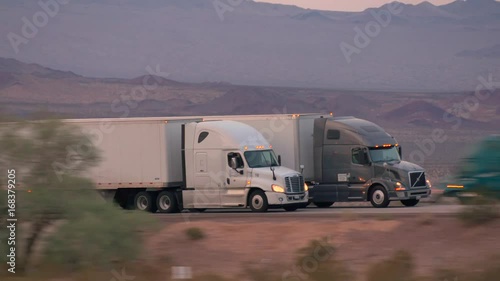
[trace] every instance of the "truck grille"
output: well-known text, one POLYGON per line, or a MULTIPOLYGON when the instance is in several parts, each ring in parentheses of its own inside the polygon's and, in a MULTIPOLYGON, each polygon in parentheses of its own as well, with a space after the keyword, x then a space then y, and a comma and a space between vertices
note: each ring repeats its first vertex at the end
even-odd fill
POLYGON ((410 184, 410 188, 419 188, 426 187, 426 182, 425 173, 421 171, 417 172, 410 172, 409 174, 410 184))
POLYGON ((303 176, 299 176, 285 177, 286 187, 286 192, 289 193, 303 193, 304 191, 304 180, 303 176))

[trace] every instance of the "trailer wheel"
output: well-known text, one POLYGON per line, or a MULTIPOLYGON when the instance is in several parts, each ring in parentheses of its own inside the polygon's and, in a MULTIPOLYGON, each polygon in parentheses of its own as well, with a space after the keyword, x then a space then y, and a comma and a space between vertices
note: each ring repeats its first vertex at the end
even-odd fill
POLYGON ((156 204, 159 212, 162 213, 173 213, 178 211, 178 206, 176 198, 174 193, 170 191, 163 191, 158 195, 156 204))
POLYGON ((249 204, 252 211, 257 212, 265 212, 267 211, 269 206, 268 205, 267 197, 263 191, 259 190, 255 190, 255 191, 251 193, 249 200, 249 204))
POLYGON ((142 191, 136 194, 134 198, 134 208, 137 210, 151 212, 153 213, 157 211, 156 205, 154 201, 154 193, 150 192, 142 191))
POLYGON ((419 202, 421 200, 413 199, 410 199, 406 200, 401 200, 401 202, 404 206, 408 207, 412 207, 416 206, 419 202))
POLYGON ((314 202, 315 205, 319 208, 327 208, 331 207, 334 203, 335 202, 314 202))
POLYGON ((387 207, 390 203, 387 192, 386 192, 385 188, 379 185, 374 187, 370 194, 370 201, 373 207, 378 208, 383 208, 387 207))

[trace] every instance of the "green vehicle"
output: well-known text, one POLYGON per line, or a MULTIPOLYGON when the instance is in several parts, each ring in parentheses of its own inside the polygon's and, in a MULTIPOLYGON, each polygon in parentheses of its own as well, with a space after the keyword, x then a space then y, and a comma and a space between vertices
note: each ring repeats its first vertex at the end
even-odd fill
POLYGON ((467 200, 478 196, 479 194, 500 199, 500 135, 492 135, 480 142, 477 149, 468 157, 464 159, 459 171, 452 181, 449 181, 444 188, 443 196, 453 196, 458 197, 461 201, 466 202, 467 200))

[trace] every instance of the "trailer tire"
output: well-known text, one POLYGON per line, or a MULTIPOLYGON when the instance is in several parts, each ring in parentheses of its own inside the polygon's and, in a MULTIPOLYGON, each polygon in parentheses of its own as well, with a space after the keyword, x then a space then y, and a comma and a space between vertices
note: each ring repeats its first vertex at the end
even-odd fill
POLYGON ((178 206, 176 198, 174 192, 168 191, 161 191, 157 197, 156 204, 159 212, 162 213, 173 213, 178 212, 178 206))
POLYGON ((370 201, 373 207, 378 208, 385 208, 390 204, 389 197, 387 192, 383 186, 377 185, 371 190, 370 195, 370 201))
POLYGON ((150 212, 155 213, 157 209, 156 207, 156 203, 154 200, 154 193, 145 191, 140 191, 135 195, 134 200, 134 208, 137 210, 150 212))
POLYGON ((249 205, 252 211, 255 212, 265 212, 267 211, 269 206, 268 203, 267 197, 263 191, 261 190, 255 190, 250 194, 249 201, 249 205))
POLYGON ((315 205, 319 208, 328 208, 332 206, 335 202, 314 202, 315 205))
POLYGON ((401 200, 401 202, 404 206, 408 207, 412 207, 416 206, 419 202, 421 200, 413 199, 410 199, 406 200, 401 200))

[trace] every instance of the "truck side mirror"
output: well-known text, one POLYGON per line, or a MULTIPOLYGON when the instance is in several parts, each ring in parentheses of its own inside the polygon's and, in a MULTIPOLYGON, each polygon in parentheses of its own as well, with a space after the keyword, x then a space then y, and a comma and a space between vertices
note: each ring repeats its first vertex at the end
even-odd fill
POLYGON ((281 155, 278 155, 278 162, 279 166, 283 165, 281 163, 281 155))
POLYGON ((244 174, 243 170, 239 170, 236 168, 240 167, 238 165, 238 161, 236 157, 232 157, 230 161, 230 167, 241 175, 242 175, 244 174))
POLYGON ((237 159, 234 157, 232 157, 230 161, 230 165, 232 169, 236 170, 238 167, 237 159))
POLYGON ((402 159, 402 147, 400 146, 398 146, 398 152, 401 159, 402 159))

